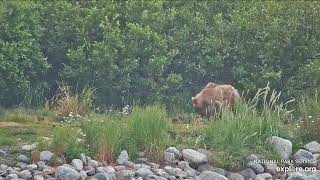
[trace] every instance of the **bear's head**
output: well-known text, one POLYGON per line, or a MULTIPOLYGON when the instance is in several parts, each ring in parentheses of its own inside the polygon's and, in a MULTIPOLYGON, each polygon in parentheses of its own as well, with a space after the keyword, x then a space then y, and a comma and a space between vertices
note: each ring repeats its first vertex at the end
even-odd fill
POLYGON ((199 109, 203 108, 203 106, 201 102, 199 101, 197 97, 192 97, 192 104, 194 108, 199 109))

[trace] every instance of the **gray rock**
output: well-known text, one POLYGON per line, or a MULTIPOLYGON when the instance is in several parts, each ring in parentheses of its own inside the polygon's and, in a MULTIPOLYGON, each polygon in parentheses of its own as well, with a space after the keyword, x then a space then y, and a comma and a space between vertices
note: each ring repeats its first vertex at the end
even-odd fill
POLYGON ((88 166, 90 166, 94 168, 96 168, 99 164, 97 161, 93 160, 89 159, 91 160, 88 160, 88 166))
POLYGON ((81 153, 80 156, 80 158, 84 165, 87 166, 88 165, 88 161, 85 154, 83 153, 81 153))
POLYGON ((4 164, 0 164, 0 170, 5 170, 9 167, 8 166, 4 164))
POLYGON ((159 176, 163 177, 167 179, 169 179, 170 175, 164 170, 162 169, 156 169, 154 170, 155 174, 157 174, 159 176))
POLYGON ((292 157, 296 165, 301 166, 316 166, 316 160, 312 154, 312 153, 302 149, 298 150, 293 156, 294 157, 292 157))
POLYGON ((19 162, 17 163, 17 167, 20 167, 18 168, 25 170, 23 169, 27 169, 28 164, 27 163, 19 162))
POLYGON ((18 167, 14 167, 13 170, 17 172, 20 172, 22 169, 18 167))
POLYGON ((206 171, 202 172, 199 176, 199 180, 227 180, 227 178, 226 177, 214 172, 209 171, 206 171))
POLYGON ((6 152, 0 149, 0 157, 4 157, 8 155, 6 152))
POLYGON ((71 165, 74 167, 75 167, 76 170, 79 171, 83 169, 83 162, 79 159, 74 159, 71 161, 71 165))
POLYGON ((93 180, 114 180, 112 176, 110 174, 104 173, 98 173, 97 175, 96 173, 92 179, 93 180))
POLYGON ((179 168, 173 168, 169 166, 165 166, 164 169, 169 175, 172 175, 176 177, 183 178, 184 178, 188 177, 188 174, 179 168))
POLYGON ((276 136, 272 136, 270 140, 271 145, 272 145, 275 150, 280 156, 283 159, 288 160, 290 157, 292 153, 292 142, 286 139, 281 138, 276 136))
POLYGON ((34 180, 45 180, 43 176, 39 175, 35 175, 34 178, 34 180))
POLYGON ((7 170, 8 174, 16 174, 17 173, 12 167, 8 167, 7 170))
POLYGON ((142 168, 142 164, 134 164, 132 168, 136 171, 137 170, 141 168, 142 168))
POLYGON ((193 177, 197 175, 197 171, 189 166, 188 162, 184 161, 180 161, 179 163, 178 161, 178 167, 180 168, 187 173, 189 177, 193 177))
POLYGON ((36 147, 36 144, 32 144, 30 145, 24 145, 22 146, 22 150, 28 151, 32 151, 32 150, 36 149, 37 145, 36 147))
POLYGON ((256 174, 259 174, 264 172, 264 170, 263 166, 257 163, 254 163, 253 161, 249 161, 251 162, 247 163, 247 166, 245 167, 250 168, 255 171, 256 174))
POLYGON ((35 176, 37 175, 44 176, 44 173, 41 171, 37 170, 36 169, 33 173, 34 177, 35 176))
POLYGON ((127 151, 125 150, 121 151, 121 152, 116 161, 117 161, 117 163, 122 165, 123 163, 129 160, 129 156, 127 151))
POLYGON ((194 177, 198 174, 200 174, 200 172, 199 172, 194 169, 190 167, 188 168, 187 168, 184 170, 187 174, 189 177, 194 177))
POLYGON ((26 156, 22 154, 20 154, 17 158, 18 161, 25 163, 30 163, 31 162, 30 158, 29 158, 26 156))
POLYGON ((258 156, 254 154, 250 154, 249 156, 245 157, 245 162, 247 163, 251 161, 254 162, 260 160, 259 156, 258 156))
POLYGON ((210 164, 207 163, 207 164, 200 165, 198 168, 198 169, 200 172, 207 171, 213 171, 214 170, 214 166, 213 168, 210 164))
POLYGON ((29 164, 27 167, 28 170, 35 170, 39 167, 35 164, 29 164))
POLYGON ((137 175, 144 178, 150 175, 153 175, 153 173, 150 169, 144 168, 139 168, 136 172, 137 175))
POLYGON ((164 152, 164 160, 167 162, 171 163, 175 163, 175 157, 174 153, 168 152, 164 152))
POLYGON ((179 161, 181 162, 178 162, 177 166, 183 170, 184 170, 189 167, 190 167, 188 162, 184 161, 179 161))
POLYGON ((63 165, 64 166, 59 166, 56 171, 55 176, 56 179, 59 180, 77 180, 81 179, 80 173, 70 167, 63 165))
POLYGON ((304 146, 304 150, 305 149, 310 152, 314 154, 316 153, 320 153, 320 145, 317 141, 313 141, 309 143, 304 146))
POLYGON ((123 165, 130 168, 133 168, 135 164, 134 163, 130 161, 126 161, 126 163, 125 161, 123 165))
POLYGON ((236 173, 233 173, 229 174, 228 178, 231 180, 244 180, 243 176, 240 174, 236 173))
POLYGON ((54 175, 56 171, 56 169, 52 167, 47 167, 47 168, 43 170, 44 175, 54 175))
POLYGON ((152 168, 157 169, 161 166, 160 165, 152 162, 148 162, 147 165, 148 165, 152 168))
POLYGON ((182 153, 183 159, 189 163, 191 167, 195 168, 203 164, 209 163, 208 162, 208 157, 206 155, 194 150, 190 149, 186 149, 182 150, 182 153))
POLYGON ((46 175, 44 176, 45 180, 57 180, 55 178, 49 175, 46 175))
POLYGON ((93 176, 95 173, 95 168, 91 166, 86 166, 84 169, 88 176, 93 176))
POLYGON ((87 174, 84 170, 80 170, 80 173, 79 171, 81 179, 83 180, 87 178, 87 174))
POLYGON ((63 155, 55 155, 55 154, 49 159, 51 160, 47 161, 47 165, 54 166, 58 166, 62 165, 66 163, 65 159, 63 155))
POLYGON ((149 180, 166 180, 168 179, 160 176, 153 175, 150 175, 146 178, 149 180))
POLYGON ((22 178, 23 179, 31 179, 32 177, 32 173, 28 170, 24 170, 18 173, 18 177, 22 178))
POLYGON ((250 178, 255 179, 256 178, 256 174, 251 168, 247 168, 243 170, 238 173, 241 174, 245 180, 249 180, 250 178))
POLYGON ((105 166, 107 167, 97 167, 96 169, 96 173, 104 173, 110 175, 110 177, 113 177, 111 178, 116 179, 116 176, 114 168, 110 166, 105 166))
POLYGON ((213 167, 207 163, 207 164, 202 165, 198 167, 198 170, 201 172, 206 171, 210 171, 215 172, 224 176, 226 176, 226 172, 225 170, 221 168, 213 167))
POLYGON ((128 180, 132 179, 135 175, 135 172, 134 172, 130 170, 122 170, 116 173, 117 180, 128 180))
POLYGON ((224 176, 228 175, 227 174, 227 171, 221 168, 213 167, 213 169, 211 171, 215 172, 224 176))
POLYGON ((126 167, 122 165, 117 165, 119 166, 115 166, 114 168, 116 171, 117 173, 119 171, 126 170, 126 167))
POLYGON ((165 151, 165 152, 172 153, 173 153, 176 159, 177 159, 181 158, 181 154, 179 150, 174 147, 168 147, 165 151))
POLYGON ((42 170, 47 168, 47 166, 44 161, 39 161, 35 164, 37 164, 39 170, 42 171, 42 170))
POLYGON ((275 175, 277 172, 277 168, 278 168, 277 164, 273 163, 267 163, 263 164, 263 165, 265 169, 265 172, 268 173, 272 174, 270 175, 275 175))
POLYGON ((49 151, 44 151, 40 152, 40 160, 43 161, 47 162, 48 161, 53 157, 54 153, 53 153, 49 151))
POLYGON ((287 179, 288 180, 306 180, 307 178, 308 177, 299 172, 293 172, 295 173, 291 173, 287 179))
POLYGON ((6 176, 6 179, 8 180, 12 180, 10 179, 14 180, 18 179, 18 175, 16 174, 10 174, 6 176))
POLYGON ((93 159, 89 156, 86 156, 87 161, 91 160, 93 159))
POLYGON ((320 180, 320 170, 317 170, 319 171, 312 173, 314 174, 309 175, 308 178, 310 180, 320 180))
POLYGON ((174 176, 168 175, 170 176, 166 179, 172 180, 176 180, 177 178, 174 176))
POLYGON ((272 175, 269 173, 261 173, 263 174, 259 174, 256 176, 256 180, 272 180, 272 175))

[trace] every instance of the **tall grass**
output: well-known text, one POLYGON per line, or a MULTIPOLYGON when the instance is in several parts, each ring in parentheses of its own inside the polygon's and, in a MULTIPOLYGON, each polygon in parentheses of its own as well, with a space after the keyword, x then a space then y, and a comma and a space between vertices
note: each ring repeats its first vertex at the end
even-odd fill
POLYGON ((121 119, 116 119, 111 116, 100 117, 98 118, 94 118, 89 121, 82 123, 81 128, 84 136, 85 142, 90 155, 95 156, 100 160, 108 163, 113 162, 114 158, 118 155, 121 150, 124 139, 127 135, 127 128, 125 123, 123 123, 121 119))
POLYGON ((164 107, 157 105, 153 106, 148 106, 144 108, 138 107, 134 107, 131 114, 128 117, 128 124, 129 132, 128 136, 127 145, 132 148, 140 151, 144 150, 148 157, 156 161, 160 159, 163 151, 168 141, 168 120, 167 113, 164 107))
POLYGON ((52 140, 50 144, 50 148, 56 153, 61 155, 65 155, 66 159, 70 161, 75 158, 78 158, 80 154, 85 152, 85 149, 83 145, 79 141, 79 133, 77 133, 76 129, 71 127, 66 127, 62 126, 54 129, 53 134, 52 140))
POLYGON ((315 140, 320 141, 320 130, 319 132, 320 126, 320 96, 317 90, 316 90, 313 95, 306 95, 302 96, 300 103, 298 105, 298 111, 302 116, 302 118, 300 122, 298 122, 297 127, 298 132, 303 141, 306 143, 306 142, 315 140))
POLYGON ((217 120, 211 122, 205 132, 206 137, 205 140, 206 145, 215 151, 222 154, 215 156, 215 162, 223 166, 227 166, 227 168, 236 168, 240 163, 243 156, 249 153, 256 153, 267 156, 271 154, 272 151, 266 143, 266 139, 274 135, 283 135, 281 128, 284 120, 288 118, 291 111, 286 111, 286 105, 292 101, 285 103, 280 103, 280 93, 273 91, 268 87, 261 89, 260 88, 252 100, 245 102, 241 99, 236 105, 234 113, 226 108, 217 120))
POLYGON ((144 151, 152 160, 159 160, 164 149, 167 141, 168 120, 166 110, 160 106, 148 106, 144 108, 138 107, 137 106, 133 108, 131 113, 126 116, 122 116, 122 118, 116 115, 106 114, 103 116, 98 116, 95 118, 90 117, 90 121, 85 122, 80 126, 85 136, 85 143, 93 156, 97 156, 98 159, 109 163, 114 161, 114 160, 119 154, 121 150, 127 150, 131 158, 135 158, 139 152, 144 151))
POLYGON ((43 107, 45 103, 46 99, 45 98, 45 91, 44 87, 33 87, 29 85, 25 92, 23 96, 23 101, 21 102, 21 106, 29 108, 34 108, 43 107))

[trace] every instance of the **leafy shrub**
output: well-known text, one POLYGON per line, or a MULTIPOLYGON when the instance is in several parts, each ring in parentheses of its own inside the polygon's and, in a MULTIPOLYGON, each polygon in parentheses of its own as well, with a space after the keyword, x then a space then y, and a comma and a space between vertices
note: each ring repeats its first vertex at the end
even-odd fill
POLYGON ((275 91, 271 92, 268 86, 265 88, 259 89, 254 98, 248 102, 240 101, 236 104, 235 111, 226 110, 223 112, 221 117, 216 120, 211 122, 205 132, 205 141, 206 145, 214 150, 218 154, 222 152, 221 156, 217 155, 215 161, 218 162, 223 163, 222 166, 230 166, 227 168, 234 168, 241 164, 241 158, 249 153, 257 153, 263 155, 269 156, 273 154, 272 151, 266 143, 266 139, 274 135, 286 135, 281 130, 283 124, 290 114, 290 111, 285 110, 287 103, 283 104, 279 102, 280 94, 275 91), (260 111, 259 109, 259 105, 261 105, 260 111))
POLYGON ((64 86, 59 86, 59 90, 52 103, 53 108, 58 112, 58 116, 60 117, 77 116, 83 116, 87 115, 92 111, 94 99, 94 90, 90 88, 84 88, 80 94, 77 94, 73 95, 69 86, 62 85, 64 86))
MULTIPOLYGON (((43 78, 47 71, 49 66, 41 51, 39 41, 41 34, 40 17, 37 2, 2 1, 0 4, 0 22, 1 26, 0 41, 0 105, 10 106, 11 105, 17 105, 24 101, 36 105, 40 101, 35 102, 30 100, 30 89, 43 89, 47 90, 45 82, 43 78)), ((40 98, 44 99, 43 97, 39 96, 40 98)))

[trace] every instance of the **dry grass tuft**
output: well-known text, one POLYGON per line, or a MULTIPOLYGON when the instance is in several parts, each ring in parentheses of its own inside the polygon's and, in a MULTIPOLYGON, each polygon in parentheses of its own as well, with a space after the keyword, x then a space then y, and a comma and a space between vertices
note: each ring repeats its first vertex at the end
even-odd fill
POLYGON ((80 116, 84 116, 88 115, 92 111, 94 99, 95 99, 94 90, 91 88, 84 88, 80 94, 73 94, 69 86, 62 84, 59 85, 59 86, 57 95, 53 98, 53 100, 51 104, 51 107, 58 112, 58 117, 80 116))

